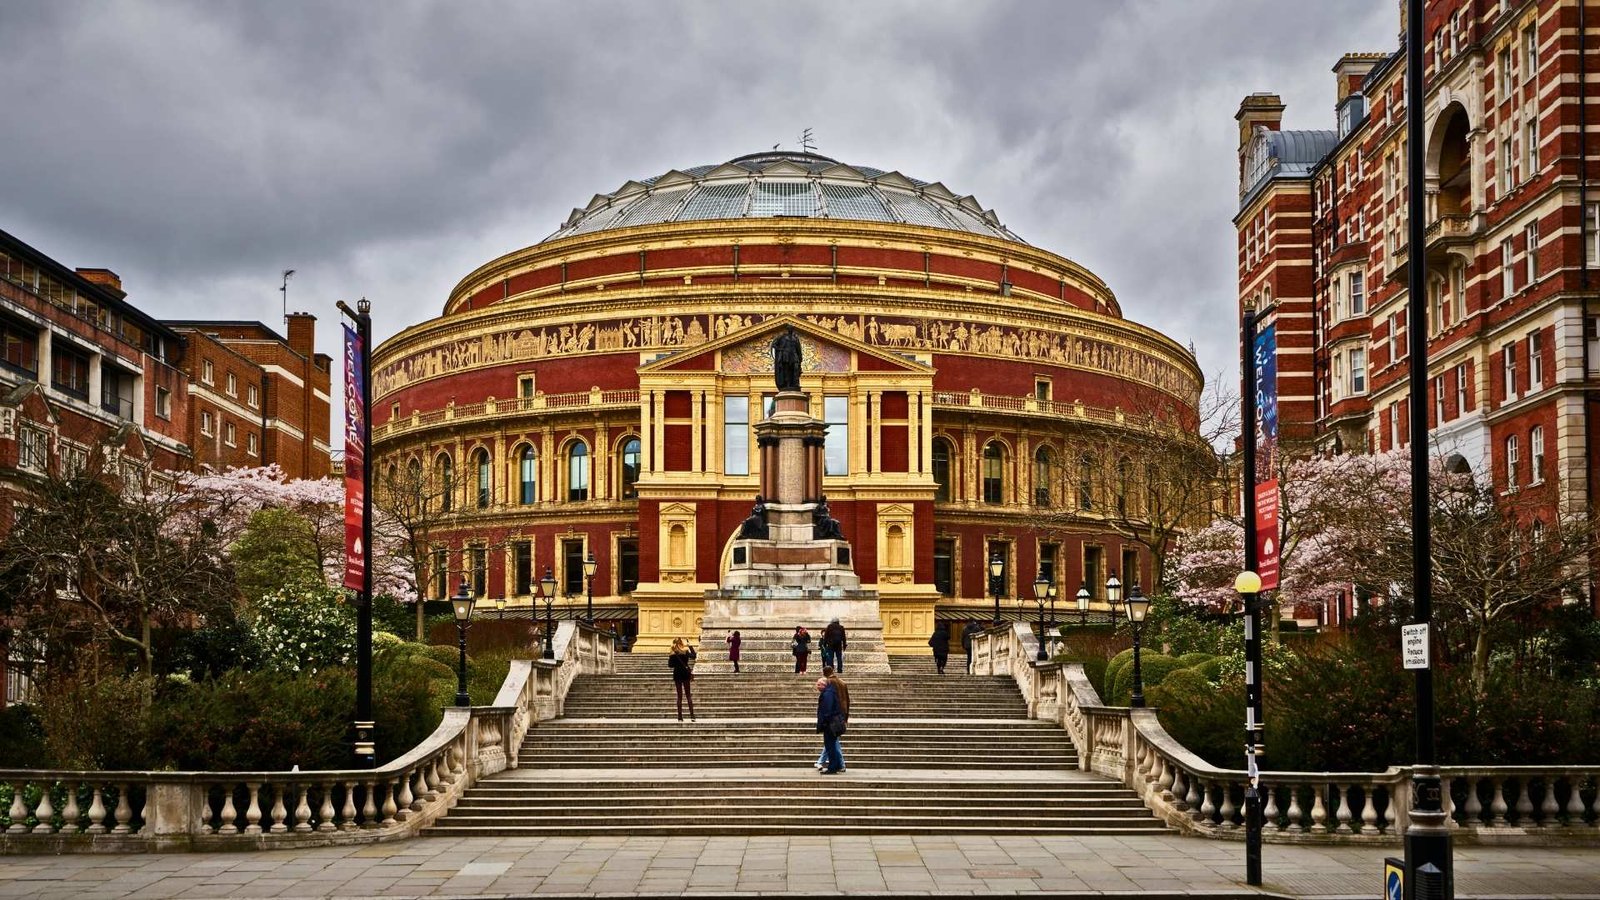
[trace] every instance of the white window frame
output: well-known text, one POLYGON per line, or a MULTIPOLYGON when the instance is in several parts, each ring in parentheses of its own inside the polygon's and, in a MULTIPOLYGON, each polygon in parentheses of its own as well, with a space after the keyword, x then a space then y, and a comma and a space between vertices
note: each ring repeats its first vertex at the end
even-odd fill
POLYGON ((1446 416, 1444 392, 1444 381, 1443 376, 1436 376, 1433 380, 1434 395, 1433 400, 1435 427, 1442 426, 1446 420, 1446 416))
POLYGON ((1516 346, 1513 341, 1502 346, 1501 354, 1502 358, 1502 372, 1504 403, 1509 403, 1517 399, 1515 369, 1516 346))
POLYGON ((1544 380, 1542 357, 1542 336, 1540 331, 1536 330, 1529 333, 1526 338, 1526 343, 1528 352, 1530 373, 1529 386, 1529 393, 1542 389, 1544 380))
POLYGON ((259 391, 256 384, 247 385, 246 401, 248 406, 256 409, 259 405, 259 391))
POLYGON ((228 372, 225 376, 225 391, 229 396, 238 397, 238 383, 236 373, 228 372))
POLYGON ((1516 434, 1506 436, 1504 443, 1507 479, 1507 493, 1516 492, 1519 488, 1517 471, 1520 465, 1520 443, 1516 434))
POLYGON ((259 439, 257 434, 250 431, 247 435, 247 453, 251 456, 257 456, 259 451, 259 439))
POLYGON ((723 474, 733 476, 748 476, 751 470, 750 405, 748 396, 728 395, 723 398, 723 474), (741 434, 744 452, 741 459, 731 438, 741 434), (742 418, 733 418, 736 410, 742 403, 743 409, 742 418))
POLYGON ((1538 47, 1537 24, 1527 26, 1523 30, 1523 53, 1524 59, 1523 84, 1528 84, 1535 81, 1537 72, 1539 51, 1538 47))
POLYGON ((155 390, 155 413, 157 417, 166 420, 170 420, 171 416, 171 391, 163 387, 157 386, 155 390))
POLYGON ((48 471, 50 455, 50 436, 48 431, 27 425, 18 425, 18 468, 22 470, 42 474, 48 471))
POLYGON ((214 365, 212 361, 208 359, 202 359, 202 370, 201 379, 203 383, 210 385, 214 384, 214 365))
POLYGON ((237 430, 235 424, 231 422, 224 422, 224 426, 223 430, 224 436, 223 441, 228 447, 236 447, 237 430))
POLYGON ((1453 323, 1460 323, 1466 319, 1466 296, 1465 267, 1459 264, 1451 268, 1451 287, 1453 314, 1452 319, 1453 323))
POLYGON ((1542 425, 1535 425, 1530 430, 1530 484, 1537 485, 1541 484, 1545 481, 1544 464, 1544 438, 1542 425))
POLYGON ((1350 396, 1364 396, 1368 389, 1368 377, 1366 347, 1354 347, 1347 351, 1349 359, 1348 368, 1350 379, 1350 396))
POLYGON ((1515 292, 1515 268, 1514 264, 1515 258, 1514 243, 1512 238, 1508 237, 1501 241, 1501 261, 1503 297, 1511 297, 1515 292))
POLYGON ((1538 279, 1537 256, 1537 251, 1539 243, 1539 225, 1536 219, 1528 223, 1524 228, 1524 232, 1526 248, 1525 253, 1525 265, 1527 284, 1531 287, 1538 279))
POLYGON ((212 412, 205 410, 200 410, 200 428, 201 434, 208 436, 214 436, 214 424, 212 412))
POLYGON ((1349 305, 1352 316, 1361 316, 1366 314, 1366 305, 1364 273, 1358 269, 1348 274, 1349 305))
POLYGON ((1455 366, 1456 380, 1456 391, 1458 416, 1463 415, 1468 412, 1468 388, 1465 362, 1455 366))
POLYGON ((1585 250, 1587 262, 1591 267, 1600 266, 1600 201, 1590 201, 1587 205, 1585 218, 1586 226, 1586 243, 1585 250))

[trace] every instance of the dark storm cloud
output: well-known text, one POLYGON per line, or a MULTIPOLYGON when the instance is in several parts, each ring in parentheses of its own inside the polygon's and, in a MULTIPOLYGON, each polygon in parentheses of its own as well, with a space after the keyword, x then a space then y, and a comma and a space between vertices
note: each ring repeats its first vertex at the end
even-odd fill
POLYGON ((289 303, 321 314, 325 350, 335 337, 332 300, 365 294, 376 301, 383 335, 436 313, 449 287, 479 263, 549 235, 573 208, 627 180, 794 142, 802 127, 815 128, 821 151, 848 162, 899 170, 975 196, 1030 242, 1081 261, 1109 282, 1130 316, 1198 345, 1208 371, 1231 365, 1236 181, 1234 109, 1247 92, 1270 89, 1286 96, 1291 127, 1327 127, 1332 120, 1332 65, 1343 51, 1392 49, 1397 25, 1393 0, 1063 0, 1051 3, 911 2, 762 3, 296 2, 12 2, 0 7, 0 81, 7 89, 6 144, 0 152, 0 225, 70 264, 116 268, 139 305, 166 317, 233 315, 277 322, 279 269, 297 268, 289 303))

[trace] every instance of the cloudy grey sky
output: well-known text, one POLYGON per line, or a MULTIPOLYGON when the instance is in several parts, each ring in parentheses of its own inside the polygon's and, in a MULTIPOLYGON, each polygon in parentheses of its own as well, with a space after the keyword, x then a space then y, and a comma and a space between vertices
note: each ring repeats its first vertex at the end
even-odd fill
POLYGON ((318 313, 321 349, 336 351, 337 299, 371 298, 380 338, 437 313, 453 283, 484 261, 547 237, 575 207, 627 180, 767 149, 814 128, 818 151, 845 162, 897 170, 974 195, 1028 242, 1079 260, 1111 284, 1128 316, 1197 346, 1206 371, 1236 377, 1233 331, 1236 107, 1245 93, 1269 89, 1285 96, 1289 127, 1332 128, 1333 64, 1343 52, 1393 50, 1399 30, 1396 0, 1055 0, 1051 2, 519 2, 394 0, 300 2, 7 0, 0 8, 0 81, 7 99, 0 148, 0 226, 68 265, 113 268, 137 305, 161 317, 239 317, 281 325, 279 271, 294 267, 289 306, 318 313))

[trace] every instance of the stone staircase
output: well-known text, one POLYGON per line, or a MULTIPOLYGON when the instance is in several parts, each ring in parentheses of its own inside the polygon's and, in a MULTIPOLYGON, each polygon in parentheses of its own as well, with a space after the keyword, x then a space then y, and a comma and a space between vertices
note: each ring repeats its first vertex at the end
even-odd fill
POLYGON ((562 717, 531 729, 521 749, 520 768, 481 780, 427 835, 661 834, 698 835, 898 833, 1085 834, 1152 833, 1164 829, 1132 792, 1112 780, 1078 770, 1078 756, 1065 731, 1052 724, 1029 720, 1017 689, 1009 678, 899 673, 850 675, 851 723, 843 742, 847 771, 825 778, 809 767, 821 748, 815 729, 815 674, 698 675, 695 684, 697 722, 677 722, 665 656, 618 657, 618 675, 579 675, 568 692, 562 717))

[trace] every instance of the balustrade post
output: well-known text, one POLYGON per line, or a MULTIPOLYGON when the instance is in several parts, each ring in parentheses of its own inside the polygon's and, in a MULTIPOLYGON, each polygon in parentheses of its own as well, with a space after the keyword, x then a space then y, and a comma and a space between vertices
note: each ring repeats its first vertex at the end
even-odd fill
POLYGON ((103 800, 103 786, 96 782, 92 788, 92 797, 88 815, 89 824, 86 832, 90 834, 102 834, 106 832, 105 820, 107 813, 103 800))
MULTIPOLYGON (((1460 779, 1445 776, 1441 776, 1441 794, 1445 816, 1446 827, 1452 829, 1459 829, 1460 825, 1456 820, 1456 806, 1453 795, 1454 782, 1460 779)), ((1393 805, 1391 797, 1391 820, 1393 817, 1393 805)))
POLYGON ((1283 789, 1282 785, 1277 787, 1263 785, 1261 789, 1265 796, 1265 805, 1262 810, 1263 822, 1263 830, 1268 833, 1276 833, 1280 830, 1278 822, 1279 810, 1277 803, 1277 796, 1283 789))
POLYGON ((112 834, 127 834, 131 833, 130 823, 132 819, 132 812, 128 783, 118 783, 116 787, 118 798, 114 813, 114 818, 117 824, 112 830, 112 834))
POLYGON ((1364 835, 1374 835, 1379 834, 1381 830, 1378 825, 1378 817, 1375 799, 1376 788, 1370 783, 1362 787, 1364 799, 1361 815, 1362 825, 1359 832, 1364 835))
POLYGON ((1175 783, 1175 765, 1169 762, 1165 757, 1158 754, 1157 758, 1158 774, 1156 783, 1163 801, 1169 804, 1173 803, 1174 799, 1173 787, 1175 783))
POLYGON ((6 833, 18 834, 25 833, 29 830, 26 823, 28 812, 24 799, 26 786, 26 782, 11 782, 13 796, 9 811, 10 824, 6 833))
POLYGON ((1556 793, 1557 775, 1547 775, 1543 780, 1543 795, 1540 807, 1540 819, 1539 826, 1546 829, 1558 827, 1559 823, 1558 818, 1561 808, 1556 800, 1556 793))
POLYGON ((339 826, 341 831, 354 831, 358 829, 357 818, 357 811, 354 800, 355 798, 356 782, 344 779, 341 783, 343 790, 343 801, 340 812, 341 820, 339 826))
POLYGON ((335 810, 333 802, 333 795, 334 783, 330 781, 323 781, 320 786, 322 795, 318 811, 318 817, 319 821, 315 829, 319 832, 332 832, 336 830, 337 826, 334 820, 335 810))
POLYGON ((1317 835, 1328 834, 1326 823, 1327 813, 1324 797, 1327 785, 1319 783, 1313 786, 1313 806, 1311 812, 1312 825, 1309 833, 1317 835))
POLYGON ((51 795, 52 782, 46 781, 41 784, 41 797, 34 814, 36 819, 32 832, 38 834, 48 834, 54 832, 54 810, 51 795))
MULTIPOLYGON (((237 815, 233 797, 234 787, 231 783, 222 784, 223 800, 220 815, 220 821, 216 833, 224 835, 233 835, 239 831, 236 823, 237 815)), ((209 795, 206 800, 209 809, 209 795)))
POLYGON ((1534 807, 1530 798, 1530 785, 1531 779, 1526 775, 1522 775, 1518 777, 1519 787, 1519 794, 1516 803, 1517 827, 1527 828, 1533 825, 1532 816, 1534 807))
POLYGON ((1286 812, 1287 824, 1286 831, 1291 834, 1299 834, 1304 832, 1303 811, 1299 801, 1299 785, 1289 784, 1284 787, 1289 793, 1289 804, 1286 812))
POLYGON ((1491 818, 1490 827, 1495 828, 1507 828, 1510 824, 1506 817, 1508 807, 1504 795, 1504 778, 1499 776, 1491 776, 1492 790, 1492 797, 1490 807, 1491 818))
POLYGON ((1466 801, 1464 807, 1465 820, 1463 824, 1468 827, 1475 829, 1483 826, 1482 818, 1483 808, 1478 793, 1478 787, 1481 780, 1476 776, 1467 776, 1466 801))
POLYGON ((394 799, 396 806, 393 817, 398 821, 404 821, 410 817, 411 813, 412 794, 409 774, 402 773, 397 780, 398 788, 397 795, 394 799))
POLYGON ((286 820, 288 813, 284 801, 284 785, 280 783, 273 783, 271 787, 273 794, 273 802, 270 812, 271 821, 269 827, 269 833, 286 833, 289 827, 286 820))
POLYGON ((248 835, 255 835, 263 832, 260 823, 262 816, 262 812, 259 800, 259 793, 262 782, 252 781, 246 783, 248 799, 248 804, 245 815, 246 823, 244 833, 248 835))
POLYGON ((1202 802, 1200 808, 1200 822, 1207 826, 1211 826, 1215 823, 1213 818, 1217 810, 1212 800, 1213 782, 1205 781, 1201 783, 1202 802))
POLYGON ((1237 807, 1233 799, 1232 782, 1226 780, 1221 783, 1222 799, 1222 804, 1219 810, 1221 828, 1226 831, 1231 831, 1238 828, 1238 824, 1235 820, 1237 807))
POLYGON ((1173 763, 1171 768, 1172 776, 1172 781, 1170 793, 1174 808, 1180 812, 1186 812, 1188 808, 1185 772, 1179 764, 1173 763))
POLYGON ((62 833, 76 834, 81 831, 80 823, 81 814, 78 799, 79 782, 74 781, 66 783, 66 803, 63 812, 63 820, 62 833))
POLYGON ((1569 786, 1569 798, 1566 808, 1566 824, 1568 828, 1581 828, 1586 825, 1585 810, 1581 790, 1583 779, 1582 774, 1568 774, 1567 779, 1569 786))
POLYGON ((374 781, 366 784, 366 793, 362 807, 362 825, 367 828, 375 828, 379 826, 378 814, 379 809, 376 799, 378 781, 374 781))
POLYGON ((310 823, 311 811, 308 799, 310 784, 303 782, 295 786, 298 799, 294 812, 295 818, 295 824, 293 830, 297 833, 310 833, 313 829, 310 823))
POLYGON ((1354 834, 1350 824, 1352 816, 1350 808, 1349 793, 1352 786, 1335 784, 1334 788, 1337 793, 1337 801, 1338 805, 1336 813, 1337 825, 1335 829, 1335 834, 1354 834))
POLYGON ((424 807, 424 796, 427 791, 425 772, 427 767, 423 765, 414 770, 412 777, 416 780, 416 787, 410 807, 413 811, 421 811, 424 807))
POLYGON ((1187 794, 1185 798, 1185 804, 1188 809, 1191 820, 1198 822, 1202 817, 1201 804, 1203 799, 1202 792, 1203 781, 1190 772, 1187 777, 1187 794))

